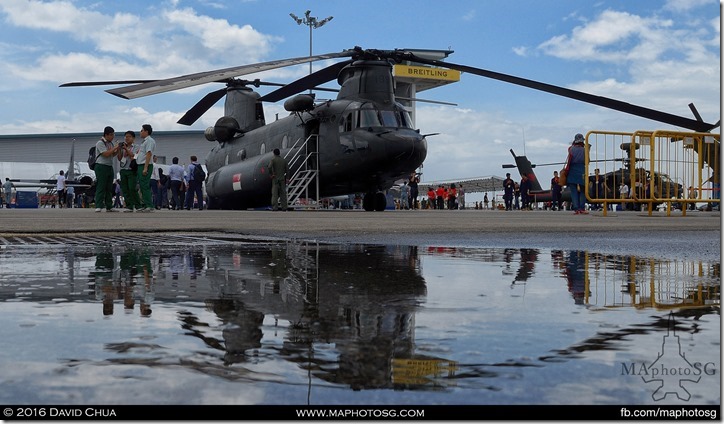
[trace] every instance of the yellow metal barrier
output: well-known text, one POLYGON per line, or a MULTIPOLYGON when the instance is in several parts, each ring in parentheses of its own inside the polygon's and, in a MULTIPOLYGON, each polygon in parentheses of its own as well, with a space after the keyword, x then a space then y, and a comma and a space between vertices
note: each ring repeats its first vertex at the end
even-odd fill
POLYGON ((678 205, 685 217, 687 209, 696 209, 696 204, 706 202, 709 206, 720 203, 720 155, 720 134, 684 132, 678 132, 658 130, 651 134, 650 156, 651 154, 650 167, 657 173, 668 176, 677 188, 681 187, 682 193, 673 193, 666 191, 666 187, 659 187, 653 192, 655 201, 667 202, 667 216, 674 205, 678 205))
POLYGON ((649 216, 659 205, 666 205, 667 216, 675 209, 680 209, 685 217, 687 208, 694 208, 699 203, 707 203, 709 207, 720 202, 719 134, 665 131, 654 131, 620 132, 590 131, 586 136, 586 146, 587 152, 586 167, 589 177, 586 181, 585 188, 588 201, 595 207, 601 204, 604 217, 612 206, 622 210, 637 210, 647 208, 649 216))
POLYGON ((589 177, 586 181, 585 188, 587 199, 592 205, 601 204, 605 216, 610 208, 618 204, 629 202, 628 197, 622 197, 620 183, 630 178, 628 151, 625 147, 630 141, 633 134, 628 132, 590 131, 586 135, 585 145, 587 150, 586 161, 586 167, 589 177))

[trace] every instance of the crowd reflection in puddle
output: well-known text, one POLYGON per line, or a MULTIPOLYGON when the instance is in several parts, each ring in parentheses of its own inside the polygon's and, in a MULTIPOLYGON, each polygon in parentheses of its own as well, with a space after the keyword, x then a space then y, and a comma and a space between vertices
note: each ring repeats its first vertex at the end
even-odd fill
MULTIPOLYGON (((398 246, 320 245, 312 243, 280 242, 265 244, 201 244, 184 248, 141 245, 69 247, 63 251, 6 249, 0 252, 0 316, 6 324, 0 334, 16 347, 0 355, 3 369, 17 363, 22 351, 28 364, 44 363, 0 379, 3 385, 27 387, 0 395, 5 403, 76 403, 94 400, 93 387, 110 387, 109 381, 84 379, 85 373, 61 376, 44 368, 110 366, 116 403, 309 403, 313 386, 327 393, 318 403, 400 404, 451 403, 594 403, 655 402, 647 385, 620 374, 619 362, 656 359, 662 337, 671 331, 669 311, 677 321, 673 329, 690 336, 688 347, 711 362, 719 346, 720 264, 695 261, 661 260, 575 251, 398 246), (627 388, 613 395, 608 388, 586 389, 582 399, 571 399, 566 393, 582 393, 572 386, 582 378, 571 369, 555 370, 556 363, 580 359, 598 364, 589 368, 585 378, 627 388), (202 386, 219 384, 213 401, 187 393, 188 387, 177 389, 175 394, 159 394, 151 382, 154 378, 202 386), (252 398, 228 394, 229 384, 251 385, 262 393, 252 398), (65 386, 75 386, 73 396, 41 388, 50 379, 60 379, 65 386), (123 379, 140 380, 155 394, 151 400, 145 390, 123 391, 123 379), (603 359, 592 353, 603 351, 625 353, 603 359), (184 374, 190 371, 204 375, 203 380, 184 374), (551 366, 550 372, 527 371, 551 366), (605 311, 626 310, 622 316, 605 311), (78 353, 77 345, 92 346, 78 353), (58 355, 40 355, 49 349, 58 355)), ((717 401, 720 392, 717 376, 697 396, 698 402, 717 401)))

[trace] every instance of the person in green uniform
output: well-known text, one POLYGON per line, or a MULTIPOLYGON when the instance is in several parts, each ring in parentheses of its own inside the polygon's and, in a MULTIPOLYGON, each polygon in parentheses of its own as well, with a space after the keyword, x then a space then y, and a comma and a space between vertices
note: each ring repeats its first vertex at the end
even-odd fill
POLYGON ((96 207, 95 212, 100 212, 104 209, 108 212, 117 212, 112 208, 113 204, 112 199, 112 188, 114 179, 114 174, 113 161, 119 150, 119 146, 113 144, 113 140, 115 136, 115 132, 112 127, 106 126, 104 130, 103 136, 96 144, 96 164, 94 170, 96 177, 96 182, 95 203, 96 207))
POLYGON ((288 165, 286 159, 281 157, 279 148, 276 148, 272 151, 274 155, 270 162, 268 167, 272 181, 272 196, 271 200, 272 210, 288 210, 287 200, 286 185, 287 181, 288 165))

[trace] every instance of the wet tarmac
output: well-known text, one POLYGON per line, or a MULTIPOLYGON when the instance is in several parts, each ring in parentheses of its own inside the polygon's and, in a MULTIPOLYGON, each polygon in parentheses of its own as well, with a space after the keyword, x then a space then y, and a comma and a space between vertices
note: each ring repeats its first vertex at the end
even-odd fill
POLYGON ((44 209, 0 209, 0 245, 4 237, 16 235, 69 235, 91 233, 102 240, 104 232, 113 235, 135 233, 206 233, 248 237, 275 238, 343 243, 369 243, 399 245, 465 246, 574 249, 616 253, 626 253, 655 257, 717 259, 721 257, 721 212, 688 211, 685 216, 679 211, 654 213, 651 217, 645 212, 593 212, 589 215, 574 215, 568 211, 486 211, 476 210, 448 211, 444 210, 364 212, 360 210, 329 210, 282 212, 260 211, 175 211, 163 210, 150 213, 94 213, 92 209, 44 209))
POLYGON ((360 212, 354 211, 279 212, 161 211, 150 214, 97 214, 88 210, 0 210, 0 336, 5 345, 0 350, 0 404, 116 405, 141 404, 165 405, 578 405, 719 405, 721 401, 720 216, 708 213, 652 217, 635 213, 577 216, 553 212, 415 211, 360 212))

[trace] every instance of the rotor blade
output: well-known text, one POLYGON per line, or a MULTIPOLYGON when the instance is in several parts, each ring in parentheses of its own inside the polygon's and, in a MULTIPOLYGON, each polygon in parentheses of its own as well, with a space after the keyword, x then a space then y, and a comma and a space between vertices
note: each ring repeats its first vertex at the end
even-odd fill
POLYGON ((287 84, 279 83, 267 82, 256 80, 248 82, 248 85, 252 85, 256 87, 262 86, 273 86, 282 87, 286 85, 287 84))
POLYGON ((119 88, 106 90, 109 93, 125 99, 132 99, 141 97, 190 87, 221 80, 226 80, 235 77, 282 67, 310 62, 351 56, 354 52, 347 51, 339 53, 333 53, 273 61, 227 68, 223 69, 186 75, 178 77, 133 85, 119 88))
POLYGON ((337 89, 330 88, 324 87, 318 87, 317 86, 310 88, 313 90, 318 91, 333 92, 337 93, 341 90, 337 89))
MULTIPOLYGON (((151 83, 161 81, 158 79, 154 79, 152 80, 122 80, 100 81, 95 81, 73 82, 61 84, 59 87, 76 87, 89 86, 112 85, 121 85, 134 84, 151 83)), ((259 79, 251 81, 243 81, 249 84, 258 87, 262 85, 275 86, 283 86, 286 84, 260 81, 259 79)), ((232 79, 228 79, 224 80, 219 80, 214 82, 221 82, 228 83, 232 79)))
POLYGON ((205 96, 190 109, 186 113, 177 123, 184 125, 191 125, 196 122, 199 118, 223 97, 226 95, 227 87, 220 89, 209 93, 205 96))
POLYGON ((565 165, 565 162, 555 162, 553 163, 534 164, 533 166, 535 167, 538 166, 546 166, 561 165, 565 165))
POLYGON ((402 99, 400 100, 419 102, 437 104, 453 106, 458 106, 458 104, 454 103, 439 101, 431 100, 416 98, 403 97, 399 96, 395 96, 396 99, 402 99))
POLYGON ((134 84, 149 83, 159 81, 157 80, 119 80, 115 81, 100 81, 78 82, 73 82, 61 84, 59 87, 78 87, 87 86, 110 85, 117 85, 134 84))
POLYGON ((540 82, 482 69, 446 62, 421 58, 409 53, 404 58, 412 61, 461 71, 526 87, 550 93, 634 115, 660 122, 701 132, 707 132, 716 127, 717 125, 706 123, 656 110, 651 109, 605 97, 599 96, 540 82))
POLYGON ((704 121, 693 103, 689 103, 689 107, 695 117, 697 121, 702 122, 704 121))
POLYGON ((347 60, 332 65, 315 72, 293 82, 281 88, 271 92, 260 98, 260 101, 275 102, 299 93, 307 89, 311 89, 334 79, 338 76, 340 71, 353 60, 347 60))

